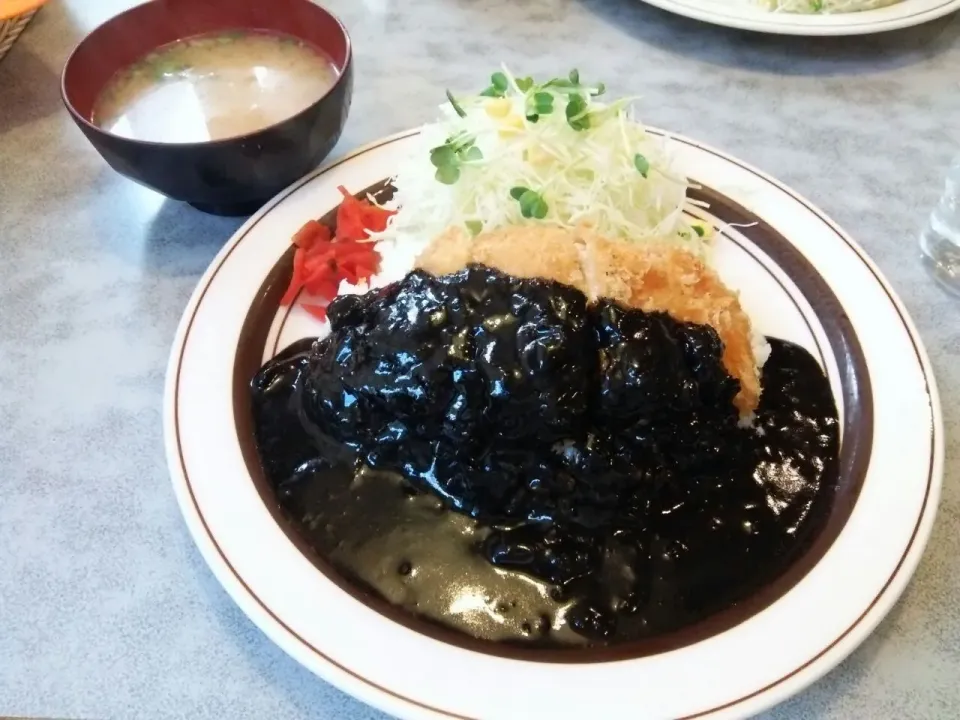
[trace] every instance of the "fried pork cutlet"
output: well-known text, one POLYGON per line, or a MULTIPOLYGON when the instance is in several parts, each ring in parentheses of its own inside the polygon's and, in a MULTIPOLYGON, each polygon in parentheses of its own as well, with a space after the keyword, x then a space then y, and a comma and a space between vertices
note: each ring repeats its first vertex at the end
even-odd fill
POLYGON ((709 325, 714 328, 724 345, 722 361, 728 373, 740 382, 740 390, 733 402, 744 417, 753 412, 758 404, 760 392, 759 372, 751 343, 751 322, 740 305, 737 294, 724 286, 718 275, 692 253, 667 245, 637 244, 603 238, 587 230, 574 230, 545 226, 517 226, 491 231, 472 238, 461 228, 451 228, 433 240, 418 258, 416 266, 436 276, 455 272, 471 264, 480 264, 520 278, 543 278, 576 287, 592 302, 605 298, 634 309, 666 312, 678 321, 709 325))

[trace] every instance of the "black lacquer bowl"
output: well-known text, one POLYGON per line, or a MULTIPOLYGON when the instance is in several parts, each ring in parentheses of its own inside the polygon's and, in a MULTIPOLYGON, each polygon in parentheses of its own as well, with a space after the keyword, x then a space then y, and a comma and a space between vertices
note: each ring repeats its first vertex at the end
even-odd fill
POLYGON ((252 213, 282 189, 314 168, 328 155, 340 137, 350 106, 353 77, 351 41, 343 24, 327 10, 306 0, 276 0, 270 3, 248 0, 154 0, 118 15, 94 30, 76 47, 63 68, 61 89, 63 100, 74 121, 110 166, 123 175, 173 199, 184 201, 203 211, 224 215, 244 215, 252 213), (157 48, 177 40, 212 32, 237 29, 274 31, 290 35, 316 47, 330 57, 340 77, 327 93, 297 115, 259 131, 223 140, 192 143, 163 143, 134 140, 109 133, 90 122, 94 103, 111 76, 157 48))

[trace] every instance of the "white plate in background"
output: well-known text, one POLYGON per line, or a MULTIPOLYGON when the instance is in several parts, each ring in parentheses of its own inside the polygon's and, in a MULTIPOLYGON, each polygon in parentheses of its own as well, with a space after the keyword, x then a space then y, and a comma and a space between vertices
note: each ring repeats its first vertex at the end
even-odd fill
POLYGON ((837 36, 871 34, 915 26, 947 15, 960 9, 960 0, 907 0, 882 8, 849 13, 823 14, 804 14, 772 12, 748 0, 641 0, 649 4, 673 13, 716 25, 767 33, 808 36, 837 36))

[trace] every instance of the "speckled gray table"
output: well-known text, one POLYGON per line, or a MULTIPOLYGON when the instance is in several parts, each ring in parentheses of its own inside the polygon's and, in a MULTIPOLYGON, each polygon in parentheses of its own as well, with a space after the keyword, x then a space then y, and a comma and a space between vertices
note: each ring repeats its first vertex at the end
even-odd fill
MULTIPOLYGON (((171 490, 162 450, 161 397, 168 350, 182 309, 199 275, 240 221, 214 218, 162 198, 112 173, 60 108, 58 74, 71 47, 90 29, 128 4, 125 0, 52 0, 0 67, 0 714, 83 718, 308 718, 356 720, 384 717, 323 683, 275 648, 239 611, 207 570, 185 529, 171 490)), ((935 200, 950 156, 960 148, 960 18, 872 38, 825 41, 766 37, 718 29, 670 16, 630 0, 538 0, 534 2, 446 0, 341 0, 333 4, 355 39, 357 80, 354 107, 338 152, 428 119, 446 87, 475 87, 500 57, 524 73, 545 74, 575 66, 622 94, 642 94, 644 120, 716 145, 772 173, 826 209, 867 248, 905 301, 930 351, 942 392, 949 440, 943 502, 929 549, 905 597, 874 635, 842 666, 803 694, 769 713, 768 718, 958 718, 960 707, 960 305, 941 294, 924 275, 916 258, 916 233, 935 200)))

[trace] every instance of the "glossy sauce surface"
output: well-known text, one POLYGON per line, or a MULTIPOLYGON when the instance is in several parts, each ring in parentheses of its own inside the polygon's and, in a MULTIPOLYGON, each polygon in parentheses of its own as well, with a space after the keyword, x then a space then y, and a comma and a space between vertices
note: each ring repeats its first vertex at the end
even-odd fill
POLYGON ((598 645, 649 637, 684 627, 729 606, 779 575, 815 535, 837 483, 838 417, 829 386, 817 362, 800 347, 775 339, 762 375, 764 391, 753 427, 741 427, 731 401, 738 385, 722 370, 719 340, 712 328, 679 323, 664 314, 626 310, 604 301, 590 308, 579 291, 550 282, 517 280, 483 267, 436 279, 418 272, 381 291, 339 299, 330 307, 331 335, 316 343, 303 340, 266 365, 253 381, 253 409, 260 458, 282 508, 314 550, 348 580, 423 619, 486 640, 550 647, 598 645))

